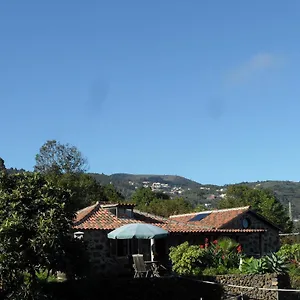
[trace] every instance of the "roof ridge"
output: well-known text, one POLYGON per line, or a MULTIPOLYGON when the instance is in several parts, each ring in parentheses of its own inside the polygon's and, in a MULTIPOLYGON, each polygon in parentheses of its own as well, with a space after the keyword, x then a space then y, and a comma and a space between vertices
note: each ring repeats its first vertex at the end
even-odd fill
POLYGON ((153 218, 159 220, 164 221, 168 221, 169 219, 164 217, 148 213, 149 212, 143 212, 139 210, 135 209, 133 209, 133 212, 137 212, 136 213, 144 215, 144 216, 153 218))
POLYGON ((84 222, 96 212, 99 208, 102 209, 101 206, 101 204, 97 201, 96 203, 81 210, 76 213, 84 212, 83 211, 88 209, 89 208, 93 207, 89 212, 80 219, 74 222, 75 227, 76 226, 82 224, 84 222))
POLYGON ((202 211, 190 213, 184 214, 174 215, 172 215, 168 218, 174 218, 178 217, 191 216, 196 214, 207 213, 215 213, 228 211, 241 210, 247 210, 251 208, 251 206, 246 206, 242 207, 231 208, 223 209, 218 209, 207 211, 202 211))

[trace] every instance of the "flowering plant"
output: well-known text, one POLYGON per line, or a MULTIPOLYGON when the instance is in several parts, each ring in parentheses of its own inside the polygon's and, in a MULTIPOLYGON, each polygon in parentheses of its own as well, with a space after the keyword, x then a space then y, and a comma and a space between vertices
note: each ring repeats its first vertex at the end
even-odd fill
POLYGON ((208 257, 210 258, 208 263, 209 267, 217 268, 222 265, 227 268, 236 268, 239 266, 240 258, 242 254, 242 246, 233 240, 229 238, 220 238, 222 239, 212 241, 210 244, 206 238, 205 240, 205 244, 199 247, 204 249, 209 253, 208 257))

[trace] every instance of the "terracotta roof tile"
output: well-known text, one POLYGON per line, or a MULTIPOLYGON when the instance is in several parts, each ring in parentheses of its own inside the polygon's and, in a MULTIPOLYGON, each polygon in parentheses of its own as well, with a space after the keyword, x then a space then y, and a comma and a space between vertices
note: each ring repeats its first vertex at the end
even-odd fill
POLYGON ((75 222, 79 222, 77 221, 81 220, 91 213, 99 204, 97 203, 95 204, 80 210, 76 213, 76 218, 75 222))
MULTIPOLYGON (((243 232, 247 233, 254 232, 264 232, 264 229, 223 229, 204 227, 197 224, 201 222, 184 222, 176 220, 180 217, 165 218, 138 211, 134 211, 135 219, 128 219, 118 218, 109 211, 97 204, 81 210, 77 213, 77 217, 74 223, 74 228, 84 230, 113 230, 123 225, 134 223, 147 223, 155 225, 174 233, 190 233, 229 232, 243 232)), ((191 218, 192 214, 189 214, 189 218, 191 218)))
POLYGON ((171 216, 169 219, 190 224, 193 224, 201 227, 215 229, 220 229, 228 223, 240 215, 244 213, 250 209, 250 205, 245 207, 242 207, 230 209, 226 209, 209 211, 198 212, 190 214, 178 215, 171 216), (197 217, 201 218, 201 214, 204 218, 198 221, 197 220, 197 217), (194 222, 193 218, 196 219, 194 222))

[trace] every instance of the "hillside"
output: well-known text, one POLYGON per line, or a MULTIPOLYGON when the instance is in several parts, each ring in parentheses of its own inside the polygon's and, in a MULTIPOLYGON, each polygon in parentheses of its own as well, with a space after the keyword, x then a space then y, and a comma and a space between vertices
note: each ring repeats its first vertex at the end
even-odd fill
MULTIPOLYGON (((189 201, 195 206, 198 204, 203 204, 208 208, 212 208, 216 207, 217 203, 225 194, 227 185, 221 186, 210 184, 201 184, 181 176, 169 175, 147 175, 145 174, 139 175, 120 173, 109 175, 94 173, 89 174, 103 185, 111 183, 124 195, 126 199, 130 199, 133 192, 140 187, 150 187, 153 191, 165 193, 171 196, 171 198, 178 197, 183 197, 189 201)), ((254 188, 266 188, 274 191, 286 208, 288 208, 288 203, 292 202, 293 219, 300 219, 300 182, 288 181, 258 181, 256 182, 243 182, 241 183, 254 188)), ((8 173, 14 173, 23 172, 26 170, 11 168, 7 169, 8 173)))
MULTIPOLYGON (((166 175, 148 175, 118 174, 109 175, 93 173, 92 176, 102 184, 106 184, 110 183, 114 184, 119 191, 128 199, 136 189, 143 186, 146 187, 151 187, 152 191, 162 192, 168 194, 172 197, 183 197, 190 201, 194 206, 200 203, 212 208, 216 206, 217 202, 225 195, 227 185, 220 186, 209 184, 204 184, 204 185, 180 176, 166 175)), ((243 182, 243 184, 248 185, 254 188, 266 188, 270 189, 276 193, 282 203, 287 207, 290 201, 292 204, 294 218, 300 218, 300 182, 282 181, 262 181, 260 182, 243 182)))

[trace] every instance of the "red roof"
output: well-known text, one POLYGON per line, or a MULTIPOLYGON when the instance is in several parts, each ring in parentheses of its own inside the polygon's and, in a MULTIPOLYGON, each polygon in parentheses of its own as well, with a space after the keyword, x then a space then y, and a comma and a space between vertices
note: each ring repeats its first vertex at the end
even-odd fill
POLYGON ((229 209, 225 209, 208 211, 198 212, 189 214, 179 215, 170 216, 170 219, 185 223, 192 224, 205 228, 220 229, 237 217, 250 209, 250 205, 245 207, 242 207, 229 209))
MULTIPOLYGON (((156 216, 138 211, 134 211, 134 219, 119 218, 103 207, 99 204, 95 204, 82 210, 78 211, 74 224, 74 228, 84 230, 113 230, 123 225, 134 223, 149 223, 160 227, 170 232, 177 233, 189 233, 228 232, 262 232, 266 230, 262 229, 226 229, 209 227, 200 225, 203 220, 195 222, 189 222, 184 220, 190 219, 199 213, 185 215, 173 216, 170 218, 165 218, 156 216)), ((230 218, 224 218, 225 221, 232 219, 233 212, 232 214, 230 210, 230 218)), ((244 212, 245 208, 241 208, 240 210, 236 209, 237 211, 244 212)), ((211 220, 216 219, 216 214, 211 220)), ((221 222, 217 223, 221 225, 221 222)))

